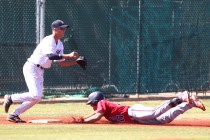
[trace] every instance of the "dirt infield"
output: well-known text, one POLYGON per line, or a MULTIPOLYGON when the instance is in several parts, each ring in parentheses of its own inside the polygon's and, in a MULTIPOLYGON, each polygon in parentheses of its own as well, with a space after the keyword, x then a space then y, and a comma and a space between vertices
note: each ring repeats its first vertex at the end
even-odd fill
MULTIPOLYGON (((168 124, 164 124, 164 126, 172 126, 189 127, 210 127, 210 119, 189 119, 185 118, 183 119, 177 119, 172 122, 168 124)), ((26 125, 40 125, 45 124, 46 126, 46 123, 33 123, 29 123, 30 120, 37 120, 48 119, 50 120, 55 119, 62 120, 62 121, 58 123, 59 122, 52 123, 54 122, 47 123, 47 124, 51 125, 56 124, 64 125, 69 124, 75 124, 71 121, 73 121, 72 117, 53 117, 49 118, 51 117, 23 117, 21 118, 27 122, 28 123, 23 123, 26 125)), ((5 116, 1 116, 0 119, 0 125, 7 124, 16 125, 19 123, 15 123, 7 121, 5 116)), ((93 125, 97 125, 95 124, 103 125, 105 124, 110 125, 108 124, 113 125, 111 123, 103 118, 101 120, 96 123, 92 124, 93 125)), ((142 124, 113 124, 116 125, 144 125, 142 124)), ((157 125, 151 125, 154 126, 159 126, 157 125)))

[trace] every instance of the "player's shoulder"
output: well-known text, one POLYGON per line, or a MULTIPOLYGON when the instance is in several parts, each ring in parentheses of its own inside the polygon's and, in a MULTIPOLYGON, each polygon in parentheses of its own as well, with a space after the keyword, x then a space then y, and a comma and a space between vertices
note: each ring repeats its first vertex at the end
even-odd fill
POLYGON ((49 36, 44 37, 40 43, 41 46, 45 45, 43 46, 48 46, 48 44, 55 44, 54 37, 51 35, 47 35, 49 36))
POLYGON ((47 35, 49 36, 46 36, 42 39, 40 43, 52 42, 53 40, 53 36, 51 35, 47 35))
POLYGON ((42 40, 54 40, 54 38, 52 34, 47 36, 42 40))

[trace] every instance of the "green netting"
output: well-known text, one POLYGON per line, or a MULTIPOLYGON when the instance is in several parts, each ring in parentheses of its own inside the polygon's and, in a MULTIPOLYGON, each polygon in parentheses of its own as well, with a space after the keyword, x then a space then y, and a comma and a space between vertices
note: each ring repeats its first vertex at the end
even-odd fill
POLYGON ((1 56, 0 63, 1 63, 0 68, 0 79, 1 77, 0 86, 0 94, 12 93, 26 90, 26 86, 22 72, 22 67, 30 53, 31 53, 35 46, 36 36, 35 24, 36 22, 35 11, 36 7, 35 5, 35 1, 31 0, 0 0, 0 13, 1 18, 0 35, 0 58, 1 56))
POLYGON ((208 9, 210 5, 208 1, 200 0, 202 1, 192 0, 186 0, 184 1, 165 1, 167 2, 159 1, 145 1, 142 6, 141 27, 141 51, 140 49, 141 57, 141 84, 146 85, 141 89, 143 93, 144 91, 153 92, 163 92, 173 90, 202 90, 206 85, 209 89, 209 67, 208 63, 209 55, 209 45, 208 41, 209 31, 209 19, 210 13, 208 9))
POLYGON ((111 81, 110 84, 115 85, 121 93, 122 92, 131 92, 133 93, 137 91, 137 41, 137 37, 139 29, 139 8, 137 7, 112 7, 111 14, 111 25, 110 29, 111 35, 111 57, 110 62, 111 66, 110 77, 111 81))
MULTIPOLYGON (((58 95, 75 94, 86 94, 95 90, 102 90, 108 93, 133 93, 138 92, 142 93, 163 92, 185 90, 205 90, 209 89, 209 66, 210 49, 209 45, 210 27, 210 2, 207 0, 107 0, 103 1, 93 0, 46 0, 45 7, 45 35, 51 34, 50 24, 56 19, 62 19, 71 26, 63 39, 65 47, 65 53, 75 50, 81 55, 85 55, 88 61, 88 67, 85 72, 78 66, 67 68, 61 68, 55 64, 51 69, 45 71, 45 94, 54 94, 58 95)), ((36 46, 36 0, 0 0, 1 23, 0 30, 0 63, 0 75, 1 79, 0 84, 0 94, 28 91, 22 73, 22 67, 27 59, 31 54, 36 46)))

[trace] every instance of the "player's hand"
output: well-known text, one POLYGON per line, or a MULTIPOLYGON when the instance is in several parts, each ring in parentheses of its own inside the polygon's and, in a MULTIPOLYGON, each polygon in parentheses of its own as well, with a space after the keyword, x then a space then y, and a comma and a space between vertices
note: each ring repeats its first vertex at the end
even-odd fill
POLYGON ((70 58, 74 58, 77 59, 79 55, 78 54, 78 53, 74 51, 72 52, 69 54, 68 54, 70 58))
POLYGON ((72 117, 72 123, 84 123, 84 118, 82 117, 72 117))

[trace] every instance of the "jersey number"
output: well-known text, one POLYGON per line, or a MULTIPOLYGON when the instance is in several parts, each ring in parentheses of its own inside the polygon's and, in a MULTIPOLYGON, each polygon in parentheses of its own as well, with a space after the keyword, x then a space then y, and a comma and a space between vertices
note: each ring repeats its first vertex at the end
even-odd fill
POLYGON ((116 116, 111 118, 112 121, 117 122, 125 122, 124 116, 122 115, 116 115, 116 116))

